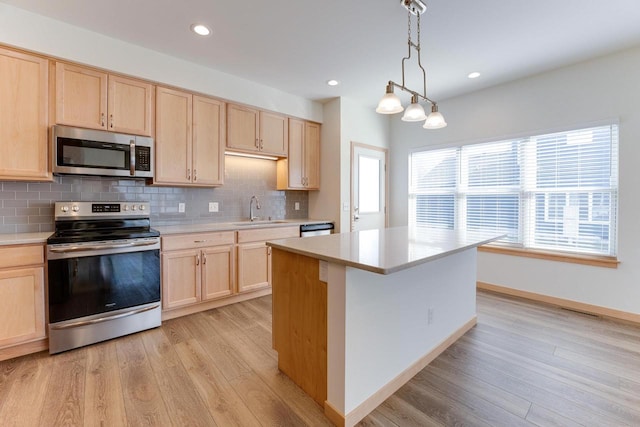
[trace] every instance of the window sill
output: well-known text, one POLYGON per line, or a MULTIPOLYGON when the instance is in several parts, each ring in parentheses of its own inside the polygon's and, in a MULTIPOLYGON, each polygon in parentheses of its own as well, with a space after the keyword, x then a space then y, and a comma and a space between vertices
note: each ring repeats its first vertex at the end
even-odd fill
POLYGON ((477 248, 481 252, 493 253, 505 255, 526 257, 554 261, 572 263, 608 268, 617 268, 620 262, 616 257, 593 256, 550 252, 528 249, 502 247, 502 246, 483 245, 477 248))

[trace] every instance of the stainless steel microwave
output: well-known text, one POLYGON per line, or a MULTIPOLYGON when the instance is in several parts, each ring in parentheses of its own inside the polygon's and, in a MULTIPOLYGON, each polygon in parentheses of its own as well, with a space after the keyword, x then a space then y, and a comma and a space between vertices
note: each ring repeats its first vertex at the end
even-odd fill
POLYGON ((111 132, 56 125, 52 127, 51 137, 53 166, 52 170, 54 174, 72 174, 143 178, 152 178, 154 165, 154 138, 132 135, 120 134, 111 132))

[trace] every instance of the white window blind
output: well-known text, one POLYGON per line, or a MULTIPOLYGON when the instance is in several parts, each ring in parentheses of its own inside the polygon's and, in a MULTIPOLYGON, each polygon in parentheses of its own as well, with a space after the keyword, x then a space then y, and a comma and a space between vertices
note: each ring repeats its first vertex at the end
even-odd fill
POLYGON ((522 247, 612 256, 616 255, 618 172, 618 125, 596 127, 510 140, 470 145, 445 149, 413 152, 410 156, 409 224, 416 226, 465 229, 468 233, 494 231, 508 234, 500 243, 522 247))
POLYGON ((467 229, 471 236, 475 232, 494 231, 500 233, 507 233, 507 237, 502 241, 518 243, 519 239, 520 208, 522 197, 521 191, 520 162, 520 141, 506 141, 502 142, 478 144, 461 148, 462 171, 460 179, 461 202, 464 206, 465 214, 461 216, 460 226, 467 229))
POLYGON ((459 153, 457 148, 418 152, 410 154, 410 188, 409 192, 410 204, 410 224, 414 226, 425 226, 444 229, 453 229, 455 212, 459 153))

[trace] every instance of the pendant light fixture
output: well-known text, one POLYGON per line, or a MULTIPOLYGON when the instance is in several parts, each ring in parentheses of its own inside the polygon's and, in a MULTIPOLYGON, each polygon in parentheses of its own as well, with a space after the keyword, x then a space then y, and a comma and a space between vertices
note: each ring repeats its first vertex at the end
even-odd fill
POLYGON ((425 120, 423 128, 428 129, 438 129, 446 126, 447 124, 442 115, 438 110, 437 103, 427 97, 426 92, 426 72, 421 63, 420 50, 420 17, 426 10, 426 4, 421 0, 400 0, 400 3, 408 10, 408 55, 402 59, 402 85, 390 80, 386 87, 386 92, 376 108, 376 112, 383 114, 394 114, 405 111, 402 120, 409 122, 413 122, 425 120), (417 61, 423 77, 423 89, 422 93, 409 89, 405 84, 405 61, 411 58, 412 49, 415 49, 417 53, 417 61), (394 94, 394 87, 411 94, 411 103, 405 110, 402 106, 400 99, 394 94), (412 36, 411 25, 412 15, 417 16, 417 44, 412 41, 412 36), (424 108, 418 103, 421 99, 431 104, 431 112, 427 117, 424 108))

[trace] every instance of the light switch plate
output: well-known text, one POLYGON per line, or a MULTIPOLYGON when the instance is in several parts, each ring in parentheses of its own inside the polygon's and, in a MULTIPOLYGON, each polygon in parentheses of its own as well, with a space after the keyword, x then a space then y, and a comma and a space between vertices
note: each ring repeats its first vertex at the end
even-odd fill
POLYGON ((344 202, 343 205, 343 211, 349 211, 350 209, 349 204, 348 202, 344 202))
POLYGON ((178 212, 180 213, 184 213, 185 211, 185 203, 179 203, 178 206, 178 212))
POLYGON ((219 210, 219 203, 217 202, 209 202, 208 207, 208 211, 211 212, 218 212, 219 210))
POLYGON ((296 210, 296 211, 300 209, 300 204, 299 202, 295 202, 294 205, 294 210, 296 210))

